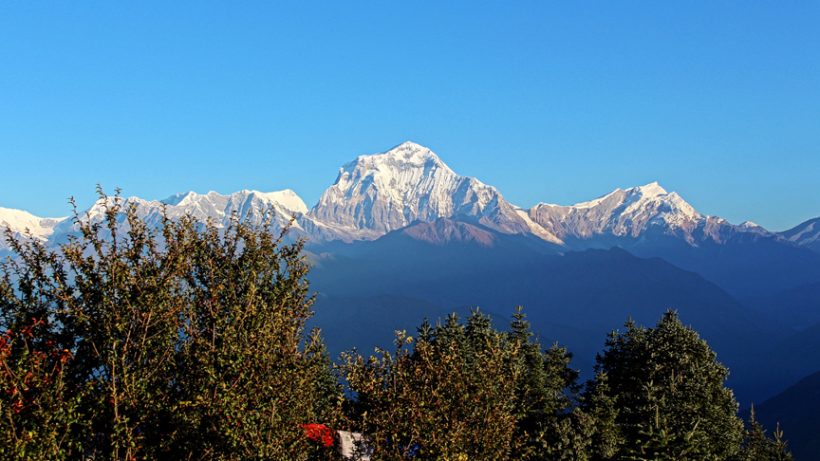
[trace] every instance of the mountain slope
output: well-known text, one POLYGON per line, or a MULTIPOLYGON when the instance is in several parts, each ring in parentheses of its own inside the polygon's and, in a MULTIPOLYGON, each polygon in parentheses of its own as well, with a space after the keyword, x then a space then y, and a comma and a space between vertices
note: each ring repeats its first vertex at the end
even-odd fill
POLYGON ((597 199, 570 206, 540 204, 528 210, 532 220, 561 239, 569 249, 603 248, 621 247, 641 257, 660 257, 684 269, 699 273, 739 297, 771 296, 781 291, 820 281, 820 257, 777 234, 768 231, 750 222, 734 225, 721 218, 701 214, 675 192, 668 192, 657 183, 624 190, 618 189, 597 199))
POLYGON ((820 252, 820 217, 804 222, 793 228, 780 233, 781 236, 791 242, 816 252, 820 252))
POLYGON ((797 287, 782 291, 772 295, 760 298, 751 298, 746 300, 746 304, 771 318, 773 322, 777 322, 788 326, 796 330, 805 330, 808 326, 820 323, 820 281, 801 285, 797 287))
POLYGON ((645 232, 655 230, 684 238, 688 243, 696 243, 692 233, 698 223, 705 218, 676 193, 669 193, 656 182, 625 190, 617 189, 611 193, 594 200, 569 206, 540 203, 529 210, 529 215, 535 222, 564 240, 582 241, 599 236, 630 237, 636 238, 645 232))
POLYGON ((30 233, 32 237, 42 240, 48 239, 54 231, 54 228, 66 218, 41 218, 25 211, 0 207, 0 251, 7 250, 8 246, 5 235, 6 228, 11 230, 12 234, 19 237, 30 233))
MULTIPOLYGON (((469 308, 477 306, 505 323, 515 305, 524 305, 534 329, 548 343, 555 340, 567 345, 575 353, 576 365, 589 371, 595 355, 603 346, 607 333, 623 324, 630 317, 641 323, 653 325, 666 309, 672 307, 679 310, 683 319, 697 328, 733 370, 733 383, 742 399, 768 395, 782 387, 759 388, 752 380, 745 379, 740 359, 763 345, 761 338, 780 338, 786 333, 770 329, 720 288, 694 273, 684 271, 660 259, 638 258, 622 250, 591 250, 558 254, 527 236, 496 234, 490 246, 479 240, 458 240, 445 245, 419 238, 413 233, 398 231, 375 241, 354 243, 331 249, 319 258, 311 276, 312 287, 320 294, 316 307, 315 325, 322 327, 327 338, 342 336, 351 342, 341 348, 357 346, 369 352, 374 345, 387 346, 395 329, 413 329, 424 316, 441 316, 453 310, 466 314, 469 308), (414 315, 413 302, 419 306, 414 315)), ((340 345, 328 339, 334 354, 340 345)))
POLYGON ((692 246, 698 246, 705 242, 723 244, 739 238, 752 239, 774 237, 772 233, 751 222, 734 225, 721 218, 702 214, 675 192, 667 192, 657 181, 646 185, 625 189, 618 189, 597 199, 568 206, 541 203, 530 209, 529 214, 534 221, 563 240, 571 247, 593 247, 611 242, 620 242, 632 239, 656 239, 663 236, 677 238, 692 246))

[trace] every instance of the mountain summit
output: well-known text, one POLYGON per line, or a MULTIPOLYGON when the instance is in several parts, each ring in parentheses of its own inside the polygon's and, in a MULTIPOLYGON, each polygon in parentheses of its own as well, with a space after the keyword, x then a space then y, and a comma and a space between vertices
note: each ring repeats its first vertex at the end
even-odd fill
POLYGON ((336 228, 341 238, 348 240, 372 239, 417 222, 430 222, 442 218, 451 218, 478 223, 503 233, 514 234, 534 233, 545 240, 559 244, 559 239, 536 226, 514 206, 508 203, 494 187, 485 184, 475 178, 458 175, 428 148, 412 142, 405 142, 383 153, 361 156, 341 168, 334 184, 325 191, 309 215, 312 219, 336 228))
POLYGON ((568 206, 541 203, 529 210, 530 217, 541 226, 563 239, 588 239, 600 235, 636 238, 648 231, 656 230, 685 238, 690 243, 696 242, 692 232, 705 218, 675 192, 667 192, 657 181, 645 185, 624 190, 619 188, 608 194, 596 199, 568 206))

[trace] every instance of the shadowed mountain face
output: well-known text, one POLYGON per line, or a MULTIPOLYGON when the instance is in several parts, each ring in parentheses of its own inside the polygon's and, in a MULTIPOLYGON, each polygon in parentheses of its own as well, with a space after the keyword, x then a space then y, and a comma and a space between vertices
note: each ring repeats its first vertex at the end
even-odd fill
POLYGON ((766 316, 773 322, 787 326, 797 331, 802 331, 816 324, 820 324, 820 282, 812 282, 765 297, 748 298, 744 303, 766 316))
POLYGON ((820 455, 820 414, 820 371, 806 377, 776 396, 756 407, 758 418, 767 428, 774 428, 780 424, 792 450, 796 461, 810 461, 817 460, 820 455))
POLYGON ((747 233, 730 233, 721 243, 706 239, 697 246, 691 246, 665 236, 646 235, 639 239, 623 242, 619 246, 639 256, 648 257, 660 257, 684 269, 696 272, 739 298, 759 296, 770 296, 785 290, 793 289, 812 282, 820 281, 820 254, 785 243, 774 235, 751 235, 747 233))
MULTIPOLYGON (((767 395, 786 386, 790 382, 767 382, 763 387, 746 377, 753 367, 744 358, 766 347, 762 338, 775 339, 783 337, 787 332, 770 326, 713 283, 696 274, 682 270, 658 258, 640 258, 618 249, 558 253, 555 247, 525 236, 505 235, 471 224, 448 221, 422 224, 389 234, 379 240, 332 248, 314 248, 317 263, 310 280, 319 294, 314 323, 323 329, 334 354, 353 345, 368 352, 374 346, 389 346, 394 329, 413 330, 424 318, 437 319, 454 310, 465 315, 473 306, 491 314, 500 326, 508 322, 515 305, 523 305, 530 321, 545 343, 558 341, 574 352, 577 366, 589 372, 596 353, 602 349, 607 333, 631 318, 642 324, 653 325, 667 308, 678 309, 684 321, 693 325, 719 353, 720 359, 733 369, 732 382, 742 400, 767 395), (445 238, 431 242, 430 235, 445 238)), ((771 365, 753 364, 768 369, 771 365)))

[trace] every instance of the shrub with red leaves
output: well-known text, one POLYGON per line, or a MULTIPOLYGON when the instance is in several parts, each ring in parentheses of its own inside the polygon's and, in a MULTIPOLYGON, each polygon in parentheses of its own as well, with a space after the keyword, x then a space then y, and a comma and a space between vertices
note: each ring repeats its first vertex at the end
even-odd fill
POLYGON ((330 428, 323 424, 304 424, 300 426, 304 429, 307 438, 324 446, 325 447, 332 447, 335 443, 334 433, 330 428))

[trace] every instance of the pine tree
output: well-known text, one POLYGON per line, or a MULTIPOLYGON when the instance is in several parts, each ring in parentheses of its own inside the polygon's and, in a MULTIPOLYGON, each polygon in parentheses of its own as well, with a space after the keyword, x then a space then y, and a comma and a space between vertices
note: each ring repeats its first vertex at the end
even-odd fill
MULTIPOLYGON (((618 411, 615 420, 623 437, 623 444, 614 458, 629 459, 678 460, 729 459, 738 452, 742 436, 742 422, 736 415, 738 406, 730 389, 723 386, 729 371, 717 361, 716 355, 693 329, 683 326, 674 311, 667 311, 655 328, 638 327, 632 322, 627 323, 625 333, 612 332, 606 344, 606 350, 597 357, 597 380, 606 375, 605 395, 611 399, 618 411)), ((591 411, 602 410, 608 413, 607 407, 596 404, 590 406, 591 411)))
POLYGON ((570 368, 571 356, 567 350, 555 344, 549 349, 544 351, 532 332, 522 307, 518 306, 513 316, 513 320, 510 325, 509 339, 519 347, 518 363, 521 370, 521 377, 516 391, 517 433, 516 437, 522 441, 521 451, 515 454, 515 459, 561 459, 560 453, 570 452, 576 458, 580 449, 575 441, 575 429, 570 420, 573 397, 577 392, 577 371, 570 368))
POLYGON ((502 333, 493 328, 488 317, 475 310, 463 325, 454 314, 433 328, 425 319, 415 339, 401 332, 397 337, 395 352, 379 351, 377 355, 367 358, 355 353, 345 354, 344 375, 357 399, 352 423, 372 437, 378 459, 398 460, 410 455, 420 459, 520 460, 571 459, 586 446, 573 425, 571 409, 577 373, 569 368, 570 356, 565 349, 556 346, 543 352, 519 307, 514 317, 510 332, 502 333))
POLYGON ((623 438, 617 422, 619 412, 617 408, 608 383, 608 376, 603 372, 599 372, 594 379, 588 382, 585 390, 581 397, 581 403, 577 411, 581 421, 581 431, 586 434, 589 444, 588 452, 590 460, 600 460, 613 459, 623 442, 623 438))
POLYGON ((736 459, 738 461, 792 461, 792 456, 783 437, 783 433, 778 425, 774 432, 772 437, 769 437, 763 427, 757 420, 754 406, 752 406, 747 424, 743 445, 741 450, 736 459))

